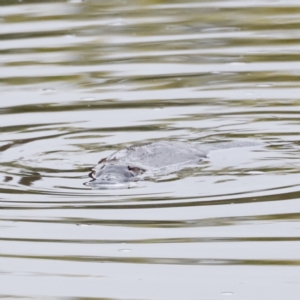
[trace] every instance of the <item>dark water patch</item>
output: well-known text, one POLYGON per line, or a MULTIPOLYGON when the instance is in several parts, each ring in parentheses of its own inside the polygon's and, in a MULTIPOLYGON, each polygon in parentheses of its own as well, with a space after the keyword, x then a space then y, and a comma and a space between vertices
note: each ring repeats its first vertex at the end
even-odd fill
POLYGON ((213 237, 185 238, 179 238, 157 239, 147 239, 131 240, 125 239, 115 240, 111 239, 107 240, 103 240, 91 239, 93 240, 85 239, 40 239, 18 238, 0 238, 0 241, 7 242, 41 243, 76 244, 82 244, 86 245, 91 244, 118 244, 122 243, 131 244, 164 244, 168 243, 172 244, 193 243, 222 243, 226 242, 230 243, 255 242, 262 242, 260 243, 269 242, 300 242, 300 237, 293 237, 285 236, 283 237, 213 237))
POLYGON ((113 257, 94 257, 84 256, 86 257, 78 256, 42 256, 10 255, 6 255, 0 254, 0 257, 14 258, 25 259, 39 259, 56 260, 69 261, 80 262, 103 263, 119 263, 142 264, 152 264, 175 265, 218 265, 222 266, 227 265, 235 265, 258 266, 300 266, 300 260, 254 260, 240 259, 242 260, 234 259, 226 259, 204 258, 205 259, 198 258, 194 258, 190 259, 186 258, 149 258, 145 257, 141 258, 137 257, 133 258, 113 257))

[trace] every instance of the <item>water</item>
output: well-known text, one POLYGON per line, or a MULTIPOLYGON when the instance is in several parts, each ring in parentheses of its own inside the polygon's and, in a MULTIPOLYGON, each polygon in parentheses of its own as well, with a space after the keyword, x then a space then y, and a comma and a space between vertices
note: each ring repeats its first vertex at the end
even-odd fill
POLYGON ((0 152, 0 298, 5 299, 278 299, 298 299, 300 290, 300 176, 299 140, 300 100, 299 94, 300 57, 299 22, 300 6, 298 1, 137 1, 0 1, 0 81, 0 152), (86 186, 89 170, 102 158, 129 145, 155 140, 169 140, 208 143, 220 141, 260 141, 262 146, 214 151, 197 168, 184 170, 166 177, 140 182, 134 188, 99 190, 86 186))

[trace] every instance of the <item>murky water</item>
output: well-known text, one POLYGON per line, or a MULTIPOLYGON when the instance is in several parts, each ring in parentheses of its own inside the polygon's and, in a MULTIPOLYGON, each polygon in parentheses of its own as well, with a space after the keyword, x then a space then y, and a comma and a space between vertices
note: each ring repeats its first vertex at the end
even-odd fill
POLYGON ((136 1, 10 1, 0 0, 0 127, 0 298, 5 299, 282 299, 298 299, 300 291, 300 143, 299 138, 300 106, 300 5, 299 1, 156 1, 152 0, 136 1), (90 168, 101 159, 126 146, 155 140, 169 140, 208 143, 220 141, 260 141, 262 146, 214 151, 195 169, 187 169, 163 178, 139 182, 135 188, 100 190, 85 185, 90 168))

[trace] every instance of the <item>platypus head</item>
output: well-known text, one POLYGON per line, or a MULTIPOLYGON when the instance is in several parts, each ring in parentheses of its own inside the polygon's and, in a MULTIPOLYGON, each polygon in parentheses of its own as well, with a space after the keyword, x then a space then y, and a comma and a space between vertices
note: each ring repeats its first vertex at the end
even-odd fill
POLYGON ((144 171, 139 168, 135 167, 130 167, 125 165, 111 164, 104 164, 98 169, 93 169, 91 173, 90 172, 90 177, 93 178, 93 185, 112 185, 121 184, 138 180, 136 176, 143 173, 143 172, 144 171))

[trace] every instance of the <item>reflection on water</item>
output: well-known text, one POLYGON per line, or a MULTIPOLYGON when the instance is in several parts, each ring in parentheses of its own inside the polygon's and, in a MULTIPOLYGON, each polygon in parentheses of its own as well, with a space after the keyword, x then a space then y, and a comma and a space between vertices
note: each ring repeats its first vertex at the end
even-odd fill
POLYGON ((299 20, 300 6, 297 0, 281 1, 156 1, 152 0, 72 1, 0 1, 1 118, 0 163, 0 296, 4 299, 220 299, 231 296, 240 299, 298 299, 299 289, 300 240, 299 235, 300 202, 299 175, 300 164, 299 121, 300 104, 299 91, 299 20), (86 185, 90 169, 101 159, 129 145, 159 140, 210 143, 216 142, 257 140, 264 143, 258 147, 213 150, 196 168, 183 170, 165 177, 142 181, 133 189, 105 190, 93 189, 86 185))

